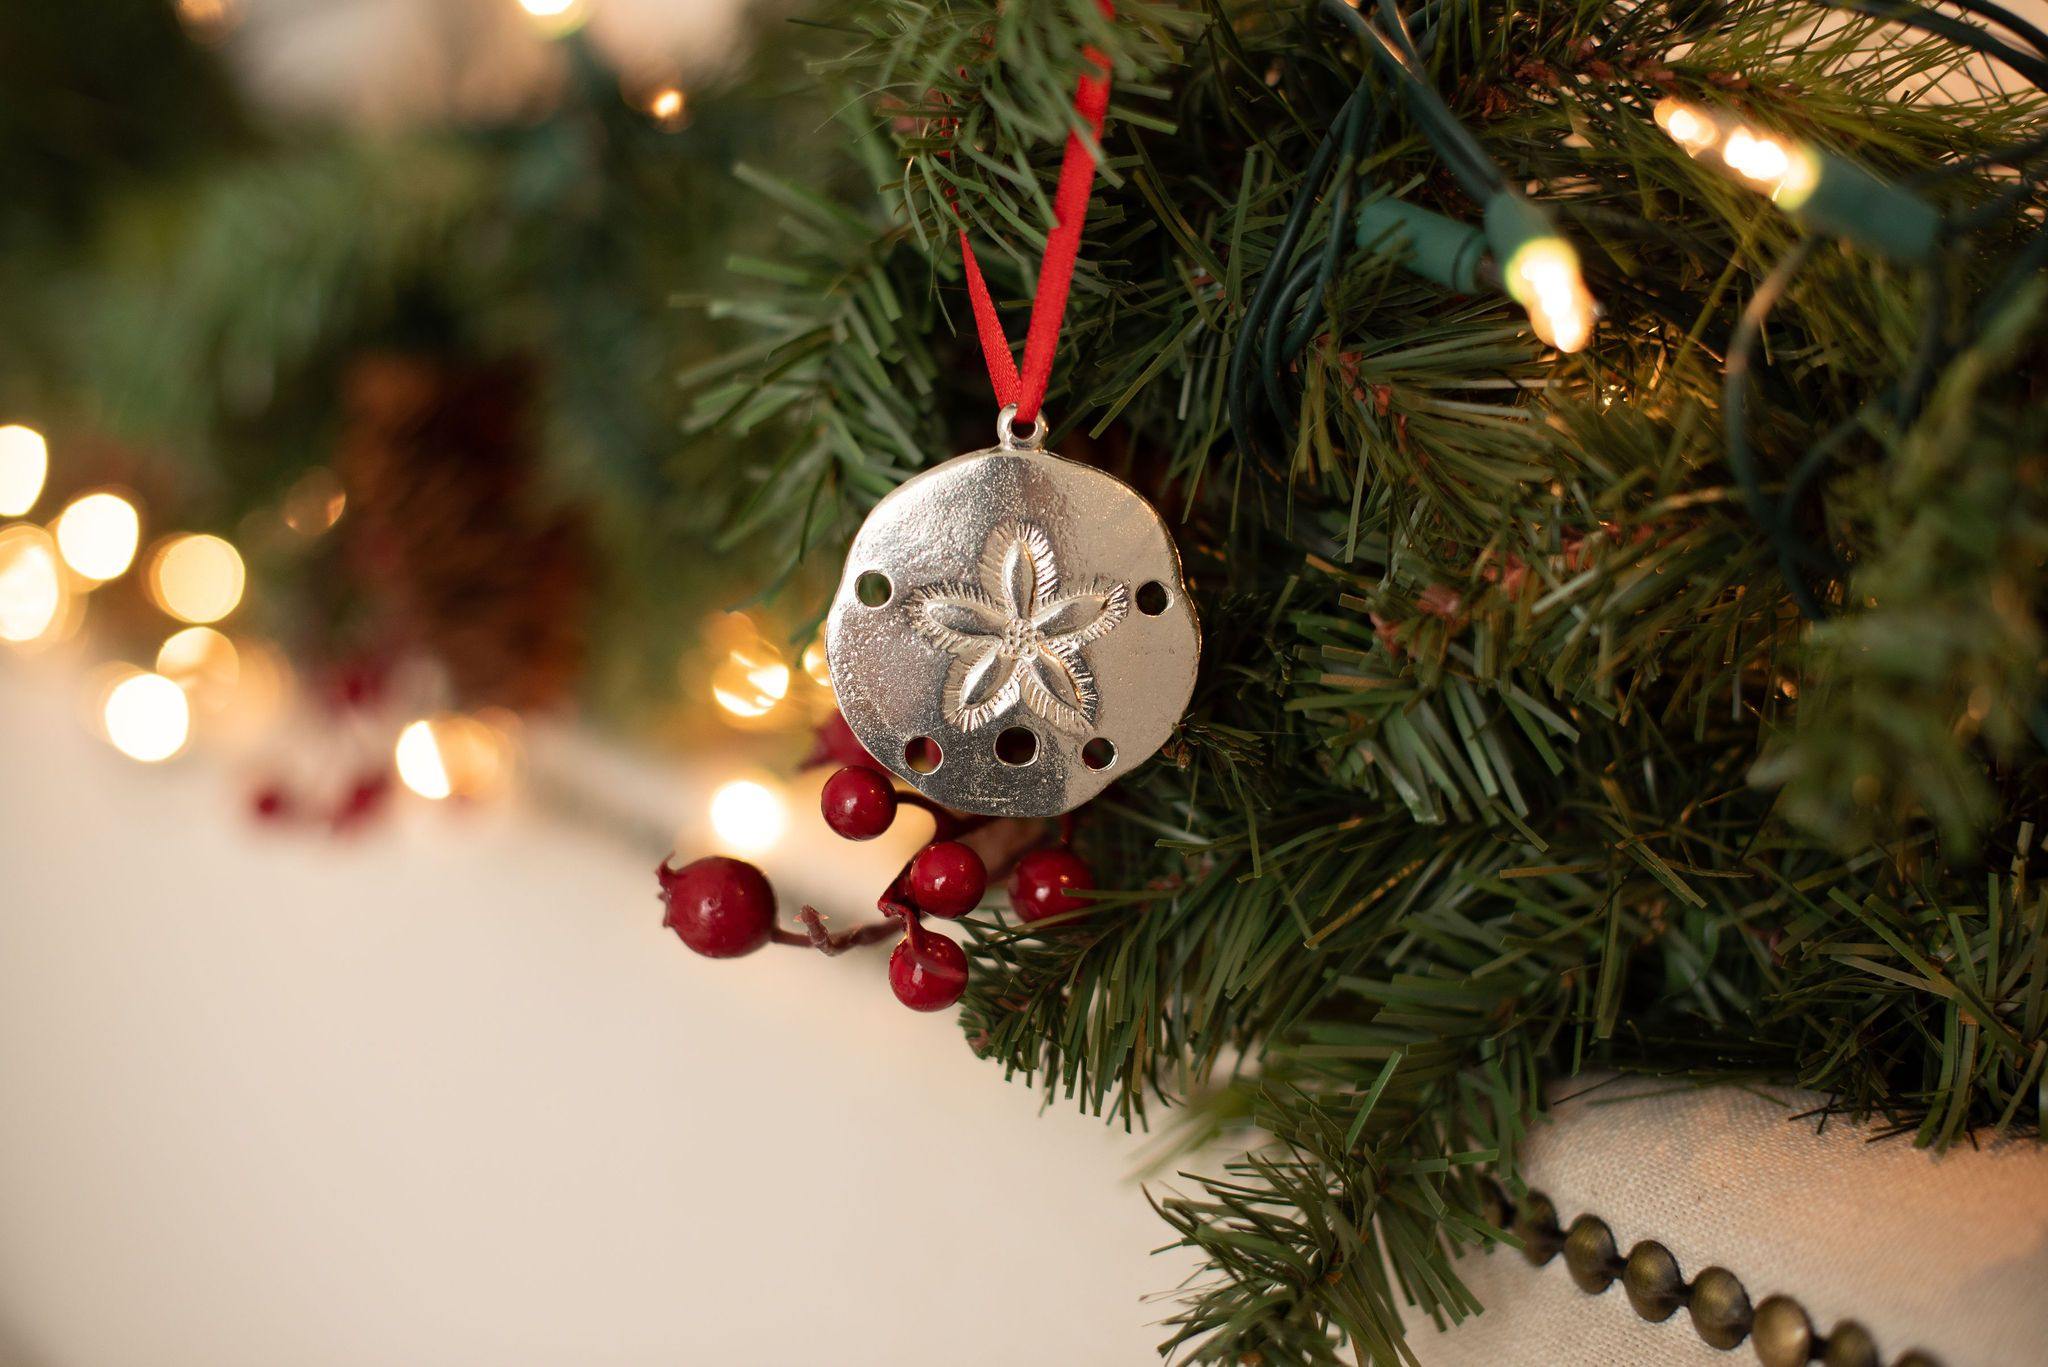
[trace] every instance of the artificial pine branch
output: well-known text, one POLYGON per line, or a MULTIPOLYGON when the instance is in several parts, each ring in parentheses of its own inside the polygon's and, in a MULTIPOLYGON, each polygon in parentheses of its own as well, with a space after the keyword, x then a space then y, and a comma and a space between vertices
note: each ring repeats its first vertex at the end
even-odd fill
POLYGON ((1316 8, 1244 3, 1131 7, 1106 31, 1091 4, 893 3, 840 7, 848 37, 820 72, 865 102, 864 161, 889 169, 850 212, 779 195, 788 246, 752 270, 777 286, 732 309, 771 326, 704 399, 751 424, 773 415, 797 457, 757 481, 748 529, 803 526, 803 551, 829 559, 865 507, 917 469, 974 444, 985 413, 951 238, 956 201, 1007 303, 1027 297, 1082 43, 1113 49, 1118 89, 1053 394, 1054 447, 1116 464, 1174 515, 1209 630, 1198 694, 1179 741, 1091 809, 1082 832, 1114 888, 1089 915, 1024 934, 982 926, 964 1023, 977 1048, 1048 1091, 1135 1125, 1159 1102, 1183 1108, 1186 1137, 1238 1136, 1246 1157, 1158 1205, 1177 1235, 1209 1258, 1163 1346, 1194 1361, 1407 1361, 1401 1303, 1444 1323, 1475 1310, 1452 1254, 1504 1237, 1483 1171, 1513 1183, 1513 1151, 1550 1081, 1590 1066, 1802 1084, 1941 1146, 1982 1127, 2037 1132, 2048 1035, 2041 752, 2025 723, 2040 697, 2048 479, 2033 411, 2044 354, 2037 269, 2023 269, 2043 201, 2037 182, 1969 164, 2037 134, 2048 109, 2038 92, 1988 85, 1982 58, 1953 39, 1791 0, 1527 9, 1461 0, 1429 6, 1428 77, 1486 154, 1574 235, 1609 315, 1584 356, 1546 355, 1504 300, 1455 297, 1356 244, 1315 154, 1355 89, 1378 102, 1376 137, 1337 174, 1458 218, 1478 214, 1405 107, 1316 8), (1766 535, 1724 461, 1724 359, 1744 306, 1801 235, 1790 218, 1686 156, 1649 119, 1667 94, 1730 105, 1918 185, 1975 238, 1922 274, 1819 240, 1769 319, 1746 430, 1772 492, 1827 432, 1845 428, 1780 532, 1766 535), (1278 321, 1305 343, 1233 409, 1232 362, 1263 280, 1323 253, 1336 265, 1278 321), (1807 538, 1809 583, 1788 582, 1774 535, 1807 538), (1836 616, 1814 627, 1798 605, 1817 591, 1836 616), (1288 258, 1278 248, 1294 204, 1306 205, 1288 258))

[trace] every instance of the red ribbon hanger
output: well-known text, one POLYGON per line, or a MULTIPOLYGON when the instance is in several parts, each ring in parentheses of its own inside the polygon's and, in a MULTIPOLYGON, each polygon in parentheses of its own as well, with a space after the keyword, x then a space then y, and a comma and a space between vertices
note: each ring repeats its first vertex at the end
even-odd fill
MULTIPOLYGON (((1090 142, 1074 130, 1067 139, 1054 201, 1054 226, 1048 235, 1026 339, 1021 377, 962 219, 959 240, 978 334, 998 404, 1004 407, 1015 406, 1014 422, 1028 425, 1038 418, 1049 381, 1097 166, 1090 142)), ((1088 68, 1077 81, 1074 105, 1098 147, 1109 102, 1110 68, 1108 56, 1091 44, 1082 50, 1088 68)), ((1115 17, 1111 0, 1097 0, 1104 17, 1115 17)))

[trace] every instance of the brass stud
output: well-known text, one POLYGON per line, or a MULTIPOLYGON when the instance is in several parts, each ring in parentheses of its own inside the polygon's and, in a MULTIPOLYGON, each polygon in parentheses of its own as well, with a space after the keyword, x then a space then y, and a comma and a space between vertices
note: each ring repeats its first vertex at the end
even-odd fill
POLYGON ((1515 1213, 1514 1204, 1506 1192, 1496 1181, 1484 1180, 1481 1185, 1480 1196, 1481 1211, 1489 1222, 1499 1229, 1506 1230, 1511 1228, 1515 1213))
POLYGON ((1751 1340, 1757 1358, 1764 1367, 1800 1367, 1811 1357, 1814 1335, 1810 1320, 1797 1302, 1786 1296, 1774 1295, 1759 1303, 1754 1311, 1751 1340))
POLYGON ((1881 1359, 1874 1339, 1864 1327, 1852 1320, 1838 1322, 1827 1338, 1821 1360, 1826 1367, 1881 1367, 1881 1359))
MULTIPOLYGON (((1823 1367, 1882 1367, 1876 1343, 1868 1330, 1854 1320, 1840 1321, 1825 1340, 1818 1337, 1804 1308, 1790 1296, 1772 1295, 1753 1308, 1746 1290, 1734 1272, 1710 1266, 1688 1285, 1673 1253, 1653 1239, 1636 1243, 1625 1260, 1618 1259, 1612 1232, 1603 1220, 1588 1213, 1577 1216, 1567 1233, 1559 1228, 1554 1203, 1541 1192, 1530 1191, 1518 1209, 1511 1208, 1506 1190, 1488 1180, 1480 1188, 1482 1211, 1500 1228, 1511 1227, 1531 1265, 1546 1265, 1562 1249, 1572 1281, 1586 1294, 1601 1295, 1619 1276, 1634 1311, 1646 1321, 1664 1322, 1682 1305, 1687 1307, 1696 1333, 1708 1346, 1724 1351, 1738 1347, 1747 1336, 1762 1367, 1805 1367, 1818 1349, 1823 1367)), ((1936 1357, 1914 1348, 1895 1359, 1892 1367, 1943 1367, 1936 1357)))
POLYGON ((1563 1253, 1571 1278, 1583 1292, 1596 1295, 1604 1292, 1614 1281, 1620 1261, 1615 1242, 1607 1225, 1600 1219, 1589 1214, 1581 1214, 1573 1222, 1565 1238, 1563 1253))
POLYGON ((1563 1232, 1558 1226, 1555 1206, 1548 1197, 1538 1192, 1530 1192, 1521 1204, 1514 1225, 1514 1232, 1523 1240, 1525 1257, 1532 1265, 1543 1266, 1555 1256, 1563 1244, 1563 1232))
POLYGON ((1640 1317, 1656 1323, 1666 1319, 1685 1301, 1685 1284, 1677 1260, 1663 1245, 1655 1241, 1643 1241, 1635 1245, 1628 1256, 1622 1279, 1629 1301, 1640 1317))
POLYGON ((1716 1349, 1727 1350, 1738 1346, 1749 1333, 1753 1315, 1750 1299, 1740 1280, 1727 1269, 1715 1266, 1701 1272, 1691 1285, 1688 1307, 1694 1328, 1702 1340, 1716 1349))

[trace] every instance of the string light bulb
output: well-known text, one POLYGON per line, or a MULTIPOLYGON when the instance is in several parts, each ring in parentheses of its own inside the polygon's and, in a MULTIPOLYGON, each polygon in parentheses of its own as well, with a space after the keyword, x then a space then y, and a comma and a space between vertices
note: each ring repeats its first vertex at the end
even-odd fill
POLYGON ((40 497, 47 474, 47 442, 37 430, 18 424, 10 424, 0 427, 0 517, 16 517, 27 513, 40 497))
POLYGON ((1653 118, 1660 128, 1690 154, 1697 156, 1717 146, 1723 137, 1719 125, 1702 111, 1678 99, 1668 97, 1659 101, 1653 112, 1653 118))
POLYGON ((137 671, 126 676, 109 690, 102 707, 102 721, 107 739, 121 753, 142 763, 158 763, 183 751, 190 734, 190 708, 184 691, 177 683, 159 674, 137 671))
POLYGON ((1533 239, 1520 246, 1506 262, 1502 271, 1503 283, 1509 295, 1525 307, 1535 334, 1563 353, 1576 353, 1590 341, 1598 307, 1584 282, 1576 250, 1561 235, 1533 239))
POLYGON ((1780 138, 1738 127, 1727 136, 1720 147, 1721 160, 1736 174, 1789 212, 1806 204, 1821 177, 1817 158, 1808 150, 1780 138))
POLYGON ((1652 111, 1656 124, 1695 160, 1717 166, 1804 223, 1842 237, 1878 253, 1901 261, 1920 261, 1932 254, 1940 230, 1939 212, 1915 194, 1882 179, 1856 163, 1800 140, 1761 129, 1733 115, 1667 96, 1652 111))
POLYGON ((670 84, 653 91, 647 98, 644 106, 647 114, 657 127, 666 132, 678 131, 687 126, 689 119, 687 95, 679 86, 670 84))
POLYGON ((42 640, 58 622, 66 603, 67 591, 57 548, 51 536, 38 526, 20 524, 0 530, 0 640, 21 646, 42 640))
POLYGON ((66 507, 57 520, 54 527, 57 546, 66 565, 81 578, 97 583, 109 581, 122 575, 132 563, 139 543, 140 519, 132 503, 117 493, 101 492, 81 496, 66 507))
POLYGON ((1533 331, 1543 340, 1565 354, 1583 349, 1589 342, 1600 309, 1584 281, 1578 254, 1541 209, 1511 191, 1503 191, 1485 203, 1484 233, 1498 263, 1504 291, 1527 310, 1533 331))

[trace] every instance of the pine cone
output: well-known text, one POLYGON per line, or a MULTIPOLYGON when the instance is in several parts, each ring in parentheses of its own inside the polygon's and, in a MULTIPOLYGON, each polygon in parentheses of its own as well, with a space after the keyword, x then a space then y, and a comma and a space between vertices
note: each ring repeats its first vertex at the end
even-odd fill
POLYGON ((525 712, 565 701, 584 663, 594 557, 586 520, 578 510, 542 507, 537 487, 538 460, 529 401, 535 382, 531 366, 517 360, 484 364, 430 356, 375 355, 356 362, 345 383, 346 424, 336 462, 349 499, 343 523, 345 563, 402 649, 428 653, 446 665, 461 706, 498 705, 525 712))

